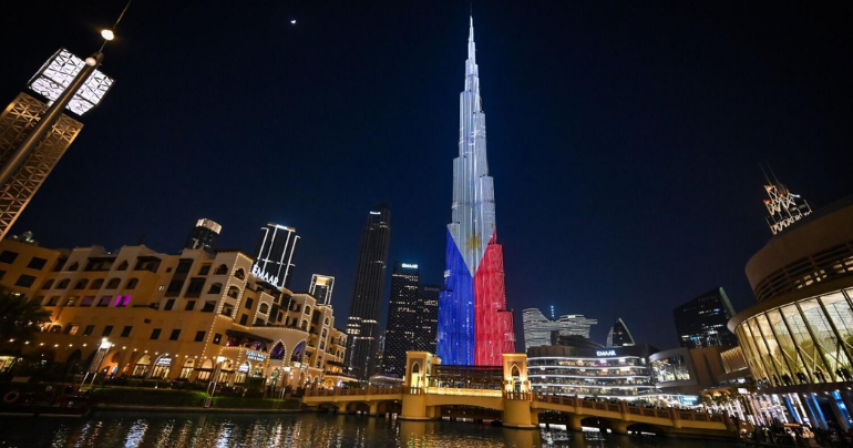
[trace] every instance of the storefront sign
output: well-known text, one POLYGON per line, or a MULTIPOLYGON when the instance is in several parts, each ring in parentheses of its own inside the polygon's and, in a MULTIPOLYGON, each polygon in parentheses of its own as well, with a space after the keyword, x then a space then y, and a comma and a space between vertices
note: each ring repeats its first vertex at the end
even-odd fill
POLYGON ((615 350, 600 350, 596 351, 596 356, 602 357, 607 356, 616 356, 616 354, 615 350))
POLYGON ((267 355, 249 350, 246 352, 248 360, 257 361, 264 361, 266 358, 266 356, 267 355))

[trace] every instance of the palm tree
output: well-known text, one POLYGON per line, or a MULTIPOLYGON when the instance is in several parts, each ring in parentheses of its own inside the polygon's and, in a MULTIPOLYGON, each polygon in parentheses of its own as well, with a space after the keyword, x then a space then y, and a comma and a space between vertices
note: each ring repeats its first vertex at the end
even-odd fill
POLYGON ((29 300, 21 294, 13 292, 7 289, 0 289, 0 343, 5 344, 12 340, 17 344, 31 339, 37 324, 48 321, 50 317, 50 312, 46 310, 35 300, 29 300))

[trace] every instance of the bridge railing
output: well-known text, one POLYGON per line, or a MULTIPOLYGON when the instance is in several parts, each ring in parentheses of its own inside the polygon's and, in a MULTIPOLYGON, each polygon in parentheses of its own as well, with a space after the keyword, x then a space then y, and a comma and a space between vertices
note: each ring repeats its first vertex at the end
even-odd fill
POLYGON ((430 387, 425 390, 425 394, 438 395, 469 396, 492 397, 503 397, 503 392, 498 389, 480 389, 462 388, 440 387, 430 387))
POLYGON ((387 395, 400 394, 402 391, 402 387, 369 387, 367 388, 356 388, 314 389, 310 389, 306 391, 305 396, 312 397, 350 396, 373 395, 387 395))
POLYGON ((534 394, 533 399, 537 401, 568 406, 616 412, 623 412, 623 407, 627 413, 634 415, 672 419, 714 422, 724 422, 724 415, 719 413, 711 413, 684 409, 670 408, 658 409, 660 408, 650 408, 635 406, 630 406, 625 403, 619 403, 601 402, 591 399, 586 399, 577 397, 550 395, 540 395, 534 394))

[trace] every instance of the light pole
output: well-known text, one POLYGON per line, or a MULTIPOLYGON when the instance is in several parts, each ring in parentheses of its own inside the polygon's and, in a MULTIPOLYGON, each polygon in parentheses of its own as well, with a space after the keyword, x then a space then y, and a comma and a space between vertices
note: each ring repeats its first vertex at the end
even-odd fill
POLYGON ((92 380, 90 387, 94 382, 101 365, 107 353, 112 346, 112 345, 106 338, 102 338, 101 343, 88 369, 81 382, 80 389, 84 386, 85 382, 90 374, 92 375, 92 380))
POLYGON ((211 407, 212 400, 215 393, 218 377, 220 373, 222 363, 227 359, 221 355, 216 358, 216 363, 214 371, 212 380, 208 387, 208 392, 209 396, 205 401, 204 407, 207 408, 211 407))

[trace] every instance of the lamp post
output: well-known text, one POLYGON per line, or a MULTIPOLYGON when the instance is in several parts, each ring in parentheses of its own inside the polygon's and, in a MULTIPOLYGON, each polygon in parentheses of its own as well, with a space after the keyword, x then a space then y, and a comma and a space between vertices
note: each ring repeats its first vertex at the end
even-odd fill
POLYGON ((215 393, 218 377, 220 373, 222 364, 227 359, 221 355, 216 358, 216 364, 214 370, 213 377, 208 387, 208 392, 209 396, 205 401, 204 407, 207 408, 211 407, 213 397, 215 393))
POLYGON ((109 342, 106 338, 102 338, 101 343, 88 369, 81 382, 80 388, 81 390, 90 374, 92 375, 92 380, 90 386, 93 385, 101 365, 107 353, 113 344, 109 342))

